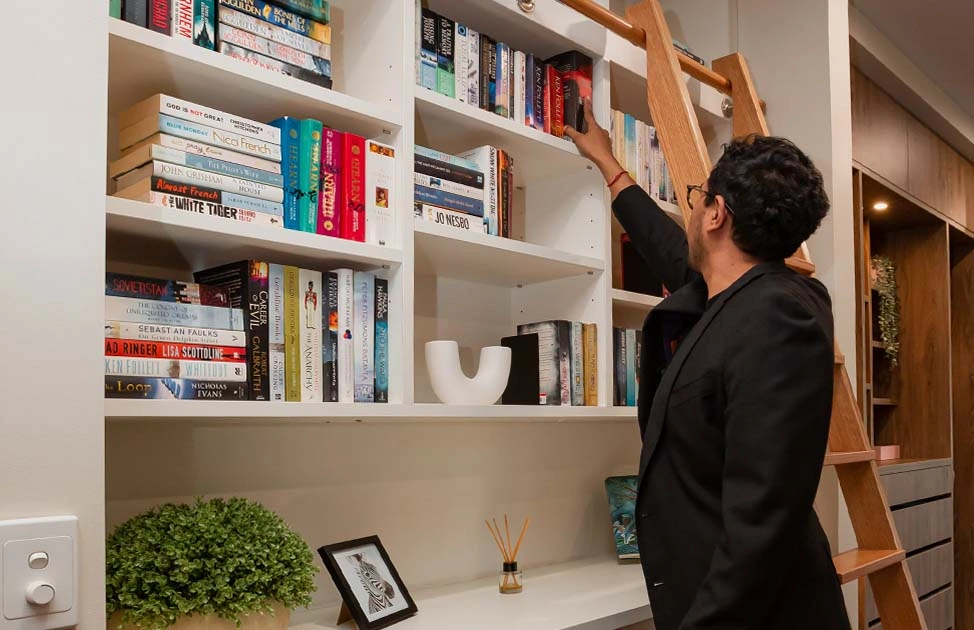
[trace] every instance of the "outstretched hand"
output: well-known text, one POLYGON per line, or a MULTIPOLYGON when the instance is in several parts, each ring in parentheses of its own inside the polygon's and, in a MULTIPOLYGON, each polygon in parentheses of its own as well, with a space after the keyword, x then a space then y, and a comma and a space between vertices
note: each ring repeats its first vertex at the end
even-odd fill
POLYGON ((592 104, 590 98, 585 98, 583 103, 585 124, 587 131, 582 133, 569 126, 565 126, 565 133, 575 144, 581 154, 592 161, 603 173, 614 170, 619 171, 618 164, 613 154, 611 142, 608 132, 597 124, 592 109, 592 104))

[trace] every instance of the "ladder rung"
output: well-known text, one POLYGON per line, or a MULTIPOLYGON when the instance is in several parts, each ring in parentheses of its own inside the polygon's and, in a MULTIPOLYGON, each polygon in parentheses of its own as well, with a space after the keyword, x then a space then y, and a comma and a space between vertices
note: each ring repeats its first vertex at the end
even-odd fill
POLYGON ((813 275, 815 272, 815 268, 814 264, 808 261, 799 259, 793 256, 785 260, 786 265, 791 269, 803 275, 813 275))
POLYGON ((845 363, 845 359, 844 355, 840 352, 836 351, 835 356, 835 361, 834 361, 836 365, 841 365, 845 363))
POLYGON ((830 466, 866 462, 873 461, 876 456, 875 451, 852 451, 846 452, 827 453, 825 459, 824 466, 830 466))
POLYGON ((832 557, 840 581, 844 584, 876 572, 905 560, 906 552, 902 550, 866 550, 854 549, 832 557))

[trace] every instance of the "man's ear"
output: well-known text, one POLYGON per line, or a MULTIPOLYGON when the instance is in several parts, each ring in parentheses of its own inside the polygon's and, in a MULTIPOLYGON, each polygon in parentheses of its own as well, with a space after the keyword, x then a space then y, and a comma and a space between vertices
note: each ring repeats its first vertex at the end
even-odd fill
POLYGON ((714 195, 713 202, 706 210, 704 230, 713 231, 719 230, 729 223, 730 217, 724 199, 722 195, 714 195))

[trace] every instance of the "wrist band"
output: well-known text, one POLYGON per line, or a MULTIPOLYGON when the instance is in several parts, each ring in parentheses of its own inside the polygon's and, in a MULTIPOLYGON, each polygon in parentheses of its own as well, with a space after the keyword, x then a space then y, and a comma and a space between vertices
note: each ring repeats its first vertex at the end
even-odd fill
POLYGON ((617 183, 620 178, 626 174, 626 170, 623 170, 618 173, 612 180, 608 182, 607 187, 611 188, 615 183, 617 183))

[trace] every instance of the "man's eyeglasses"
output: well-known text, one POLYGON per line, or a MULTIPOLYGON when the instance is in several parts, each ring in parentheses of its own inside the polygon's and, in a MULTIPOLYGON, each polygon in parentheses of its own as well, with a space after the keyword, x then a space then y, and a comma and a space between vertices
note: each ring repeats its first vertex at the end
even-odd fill
MULTIPOLYGON (((706 197, 713 199, 715 198, 717 193, 714 193, 706 190, 700 185, 687 185, 687 190, 686 197, 688 208, 692 211, 694 208, 691 199, 691 193, 696 190, 706 197)), ((731 215, 735 214, 732 208, 727 204, 725 199, 725 207, 731 215)))

